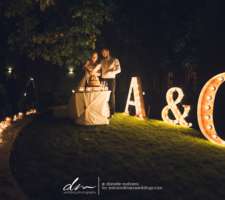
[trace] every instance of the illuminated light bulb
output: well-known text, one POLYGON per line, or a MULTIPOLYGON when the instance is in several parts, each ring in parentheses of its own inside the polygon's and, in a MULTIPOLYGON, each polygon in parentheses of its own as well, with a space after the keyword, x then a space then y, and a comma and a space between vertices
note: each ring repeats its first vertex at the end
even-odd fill
POLYGON ((215 85, 214 87, 213 85, 211 88, 212 91, 215 91, 216 89, 215 85))
POLYGON ((207 96, 207 100, 212 100, 212 96, 207 96))
POLYGON ((211 106, 210 108, 210 105, 206 105, 208 106, 205 106, 206 110, 210 110, 211 106))
POLYGON ((207 129, 211 130, 213 127, 212 125, 209 125, 208 124, 207 129))
POLYGON ((188 123, 188 126, 191 127, 192 127, 192 123, 188 123))
POLYGON ((212 138, 216 139, 217 137, 217 135, 216 134, 212 134, 212 138))
POLYGON ((13 69, 10 65, 7 69, 7 72, 10 76, 12 74, 13 70, 13 69))
POLYGON ((27 95, 26 91, 24 94, 25 98, 27 95))
POLYGON ((219 77, 219 79, 218 77, 219 81, 224 81, 224 77, 219 77))
POLYGON ((21 112, 19 112, 17 118, 18 119, 22 119, 23 117, 23 113, 21 112))
POLYGON ((30 81, 34 81, 34 78, 32 77, 30 77, 30 81))
POLYGON ((206 115, 205 118, 206 119, 208 120, 212 118, 211 117, 210 115, 206 115))
POLYGON ((75 93, 75 90, 72 90, 72 93, 75 93))
POLYGON ((11 117, 7 117, 6 116, 5 121, 10 122, 12 121, 12 118, 11 117))
POLYGON ((37 110, 35 109, 31 109, 25 113, 27 114, 25 115, 29 115, 37 113, 37 110))
POLYGON ((13 116, 13 121, 17 121, 17 119, 18 119, 16 115, 13 116))
POLYGON ((73 75, 74 73, 74 67, 68 67, 68 73, 69 75, 73 75))

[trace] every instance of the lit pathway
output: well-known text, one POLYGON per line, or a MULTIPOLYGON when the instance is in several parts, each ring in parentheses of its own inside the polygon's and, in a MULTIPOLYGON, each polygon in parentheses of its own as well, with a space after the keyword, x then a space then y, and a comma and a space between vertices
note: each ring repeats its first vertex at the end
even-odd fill
POLYGON ((32 119, 28 118, 17 122, 6 129, 3 133, 4 143, 0 145, 0 199, 3 200, 26 200, 28 199, 25 195, 20 189, 17 183, 14 179, 11 172, 9 164, 9 160, 12 146, 17 136, 20 132, 22 128, 28 124, 31 120, 32 119))

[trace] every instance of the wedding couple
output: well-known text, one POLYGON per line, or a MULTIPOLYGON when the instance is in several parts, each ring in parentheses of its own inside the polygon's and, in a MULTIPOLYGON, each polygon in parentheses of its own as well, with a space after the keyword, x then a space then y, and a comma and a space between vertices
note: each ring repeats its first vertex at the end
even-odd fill
POLYGON ((98 54, 96 51, 91 54, 91 56, 86 63, 83 68, 85 70, 85 74, 81 81, 80 82, 79 87, 82 88, 86 87, 91 76, 95 76, 100 77, 101 80, 107 83, 108 87, 111 92, 110 100, 109 101, 110 109, 110 113, 112 116, 115 112, 115 99, 116 79, 116 75, 120 73, 121 71, 120 63, 118 59, 111 56, 110 51, 108 48, 103 48, 101 51, 102 60, 100 62, 98 58, 98 54))

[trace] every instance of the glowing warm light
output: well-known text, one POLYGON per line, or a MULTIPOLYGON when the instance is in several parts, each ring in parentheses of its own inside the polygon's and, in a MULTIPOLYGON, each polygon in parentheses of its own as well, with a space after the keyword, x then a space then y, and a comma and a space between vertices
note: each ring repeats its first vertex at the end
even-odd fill
POLYGON ((200 94, 198 101, 198 107, 197 111, 198 123, 201 131, 206 138, 213 143, 225 146, 225 141, 219 137, 216 131, 214 124, 213 116, 214 104, 215 99, 217 91, 222 83, 225 81, 225 73, 221 73, 213 77, 209 80, 207 82, 203 87, 200 94))
POLYGON ((24 115, 22 112, 18 112, 20 113, 14 115, 13 117, 13 121, 17 121, 18 120, 23 119, 24 115))
POLYGON ((141 83, 140 77, 132 77, 131 80, 130 86, 127 99, 125 110, 125 113, 129 114, 129 106, 133 106, 135 107, 135 111, 136 115, 137 116, 141 118, 145 118, 146 116, 145 108, 144 103, 143 93, 141 83), (133 91, 134 100, 131 100, 131 97, 133 91))
POLYGON ((15 116, 14 114, 13 119, 14 122, 18 120, 18 118, 16 114, 15 116))
POLYGON ((5 129, 11 125, 13 121, 14 122, 18 120, 20 120, 24 118, 24 115, 29 115, 37 113, 37 110, 35 109, 31 109, 27 111, 26 110, 25 114, 21 112, 20 111, 17 115, 16 113, 11 119, 11 117, 7 117, 2 121, 0 123, 0 144, 4 142, 2 135, 5 129))
POLYGON ((7 72, 10 76, 11 75, 13 71, 13 67, 9 66, 7 68, 7 72))
POLYGON ((181 88, 175 87, 168 89, 166 96, 167 103, 168 105, 164 107, 161 114, 163 120, 169 123, 190 127, 192 126, 192 124, 187 122, 185 119, 187 117, 190 110, 190 106, 188 105, 182 105, 184 109, 183 113, 181 113, 181 112, 177 106, 177 104, 181 103, 182 100, 184 96, 184 94, 181 88), (176 119, 171 119, 169 116, 169 110, 171 110, 175 118, 176 119), (176 99, 174 101, 174 93, 177 93, 178 95, 176 99))
POLYGON ((29 110, 24 114, 27 115, 36 114, 37 112, 37 110, 35 109, 31 109, 29 110))
POLYGON ((69 75, 73 75, 74 73, 74 67, 68 67, 68 73, 69 75))
POLYGON ((12 120, 12 118, 11 117, 7 117, 4 119, 8 122, 11 122, 12 120))
POLYGON ((19 112, 18 115, 18 119, 22 119, 24 115, 22 114, 24 113, 19 112))

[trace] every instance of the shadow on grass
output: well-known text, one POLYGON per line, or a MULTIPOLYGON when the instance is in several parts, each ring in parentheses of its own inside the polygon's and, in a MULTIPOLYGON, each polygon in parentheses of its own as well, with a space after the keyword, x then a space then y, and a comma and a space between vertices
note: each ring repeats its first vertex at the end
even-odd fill
POLYGON ((217 199, 225 196, 223 185, 217 183, 225 181, 225 175, 221 174, 225 166, 225 153, 224 149, 210 145, 198 135, 200 134, 197 130, 175 127, 156 120, 152 120, 140 121, 133 117, 126 116, 119 114, 113 117, 110 125, 104 126, 80 126, 76 125, 71 121, 65 118, 59 118, 53 117, 51 113, 47 113, 38 117, 33 123, 26 127, 18 137, 12 150, 10 161, 11 169, 18 183, 31 200, 98 199, 108 200, 159 199, 217 199), (106 182, 137 182, 142 185, 151 186, 161 186, 164 188, 159 191, 101 191, 100 197, 96 194, 92 195, 84 195, 64 194, 62 190, 63 186, 72 182, 78 176, 82 185, 93 185, 97 186, 97 178, 100 177, 101 183, 106 182))

